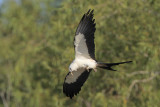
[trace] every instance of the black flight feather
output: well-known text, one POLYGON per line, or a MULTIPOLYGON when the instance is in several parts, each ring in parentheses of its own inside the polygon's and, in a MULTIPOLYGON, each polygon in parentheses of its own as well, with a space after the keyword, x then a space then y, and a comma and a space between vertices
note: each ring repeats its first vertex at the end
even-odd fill
POLYGON ((96 28, 95 29, 96 24, 95 23, 95 19, 93 19, 94 14, 93 13, 94 10, 91 11, 89 8, 89 11, 85 14, 83 16, 78 26, 76 31, 76 35, 78 35, 80 33, 84 35, 85 37, 88 50, 89 54, 92 59, 95 59, 95 48, 94 39, 94 35, 96 28))
MULTIPOLYGON (((70 72, 66 75, 63 86, 63 93, 67 95, 66 96, 70 97, 72 99, 73 96, 78 94, 81 89, 81 88, 87 79, 91 71, 91 68, 89 71, 85 70, 77 79, 75 82, 71 83, 67 83, 65 82, 67 78, 67 76, 71 75, 70 72)), ((74 77, 74 74, 73 75, 74 77)))

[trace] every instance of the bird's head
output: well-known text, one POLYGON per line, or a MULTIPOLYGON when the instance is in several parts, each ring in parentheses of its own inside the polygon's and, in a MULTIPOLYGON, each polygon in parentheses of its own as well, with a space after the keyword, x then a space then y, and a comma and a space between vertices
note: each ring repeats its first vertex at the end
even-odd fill
POLYGON ((69 68, 69 72, 72 72, 72 68, 70 66, 69 68))
POLYGON ((72 62, 69 67, 69 71, 71 72, 76 71, 78 67, 76 63, 72 62))

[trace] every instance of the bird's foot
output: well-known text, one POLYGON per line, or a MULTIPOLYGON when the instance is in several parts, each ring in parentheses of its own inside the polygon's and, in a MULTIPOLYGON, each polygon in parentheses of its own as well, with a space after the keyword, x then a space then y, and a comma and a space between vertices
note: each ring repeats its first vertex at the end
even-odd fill
POLYGON ((94 70, 93 68, 94 72, 98 72, 97 71, 96 67, 94 70))
POLYGON ((72 77, 73 75, 73 73, 71 72, 72 77))
POLYGON ((84 64, 84 66, 89 73, 90 69, 88 65, 86 64, 84 64))
POLYGON ((90 68, 88 66, 87 69, 88 73, 90 70, 90 68))

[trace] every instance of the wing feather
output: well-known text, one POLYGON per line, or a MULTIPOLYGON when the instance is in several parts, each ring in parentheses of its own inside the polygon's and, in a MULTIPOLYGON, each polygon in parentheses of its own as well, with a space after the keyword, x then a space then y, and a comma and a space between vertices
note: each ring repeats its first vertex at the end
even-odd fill
POLYGON ((89 72, 86 70, 82 68, 81 68, 76 71, 71 72, 74 74, 72 76, 70 72, 66 75, 63 86, 63 93, 67 95, 65 96, 67 96, 71 98, 75 95, 77 95, 81 89, 81 88, 87 79, 91 71, 90 69, 89 72))
POLYGON ((96 24, 95 23, 95 19, 93 19, 94 14, 93 13, 93 9, 92 12, 89 8, 89 11, 85 14, 83 16, 78 26, 76 31, 76 35, 74 39, 75 54, 77 54, 74 56, 81 56, 89 58, 95 59, 95 48, 94 39, 94 35, 96 28, 95 29, 96 24), (82 42, 77 42, 77 41, 81 41, 82 42), (80 44, 82 43, 85 45, 80 44))

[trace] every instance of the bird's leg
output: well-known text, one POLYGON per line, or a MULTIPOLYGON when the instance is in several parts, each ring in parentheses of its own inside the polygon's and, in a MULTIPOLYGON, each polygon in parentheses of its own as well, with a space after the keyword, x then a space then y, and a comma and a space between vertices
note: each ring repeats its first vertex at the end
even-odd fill
POLYGON ((88 65, 86 64, 84 64, 84 66, 89 73, 89 69, 90 69, 88 65))
POLYGON ((92 69, 95 71, 93 72, 97 72, 97 69, 96 68, 92 69))
POLYGON ((87 65, 87 68, 86 68, 89 73, 89 69, 90 69, 87 65))
POLYGON ((73 75, 73 73, 71 72, 72 77, 73 75))

